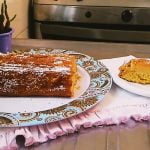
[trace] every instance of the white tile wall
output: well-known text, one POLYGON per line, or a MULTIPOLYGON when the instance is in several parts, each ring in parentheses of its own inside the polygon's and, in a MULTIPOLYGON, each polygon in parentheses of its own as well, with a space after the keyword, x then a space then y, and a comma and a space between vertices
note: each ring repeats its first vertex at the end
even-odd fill
MULTIPOLYGON (((8 10, 8 11, 10 18, 15 14, 17 15, 16 19, 11 23, 11 27, 14 28, 13 38, 28 38, 28 14, 29 0, 7 0, 8 10)), ((0 5, 3 1, 4 0, 0 0, 0 5)))

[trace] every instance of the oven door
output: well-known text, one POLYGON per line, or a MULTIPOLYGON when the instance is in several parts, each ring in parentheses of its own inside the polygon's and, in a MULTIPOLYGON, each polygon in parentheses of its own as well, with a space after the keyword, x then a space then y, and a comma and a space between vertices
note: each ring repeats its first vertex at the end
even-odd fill
POLYGON ((40 4, 34 3, 34 18, 36 26, 36 38, 56 39, 71 40, 81 40, 100 41, 133 42, 150 43, 150 19, 146 19, 150 17, 150 9, 141 7, 127 7, 93 6, 89 6, 83 5, 85 6, 77 5, 74 6, 70 5, 66 5, 40 4))
POLYGON ((104 24, 102 28, 100 25, 98 26, 91 27, 90 25, 89 28, 86 24, 86 26, 81 25, 70 25, 58 24, 36 23, 36 37, 39 38, 49 39, 66 40, 73 40, 92 41, 102 41, 121 42, 125 42, 144 43, 150 43, 150 31, 146 30, 139 30, 140 27, 137 27, 138 30, 132 29, 132 27, 129 31, 129 27, 121 28, 120 25, 118 29, 115 25, 115 27, 106 27, 104 24))

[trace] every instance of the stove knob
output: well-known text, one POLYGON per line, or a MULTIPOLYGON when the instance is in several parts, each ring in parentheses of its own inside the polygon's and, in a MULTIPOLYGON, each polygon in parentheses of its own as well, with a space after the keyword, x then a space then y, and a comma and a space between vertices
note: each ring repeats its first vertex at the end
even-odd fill
POLYGON ((133 12, 130 10, 124 10, 121 15, 122 20, 125 22, 130 22, 132 20, 133 16, 133 12))
POLYGON ((90 11, 87 11, 85 14, 86 17, 89 18, 93 15, 92 14, 90 11))

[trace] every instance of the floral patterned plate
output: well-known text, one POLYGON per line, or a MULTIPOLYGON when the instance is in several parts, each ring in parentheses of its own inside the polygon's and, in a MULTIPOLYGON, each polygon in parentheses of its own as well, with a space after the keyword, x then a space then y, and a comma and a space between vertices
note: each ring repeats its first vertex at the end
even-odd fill
MULTIPOLYGON (((32 49, 23 53, 35 53, 50 54, 63 53, 73 55, 77 58, 78 71, 80 78, 77 87, 78 87, 73 98, 47 97, 0 97, 0 127, 15 127, 30 126, 44 124, 65 119, 83 112, 91 108, 103 99, 106 93, 110 90, 112 83, 112 79, 109 73, 107 68, 99 61, 93 60, 95 59, 91 57, 77 52, 59 49, 32 49)), ((13 51, 16 53, 20 53, 20 51, 13 51)))

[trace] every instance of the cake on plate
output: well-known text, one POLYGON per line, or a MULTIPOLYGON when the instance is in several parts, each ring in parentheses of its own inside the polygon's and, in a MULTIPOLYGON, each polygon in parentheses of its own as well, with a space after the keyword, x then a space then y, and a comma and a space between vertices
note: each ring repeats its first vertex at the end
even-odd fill
POLYGON ((134 82, 137 83, 146 84, 150 84, 150 60, 148 59, 140 58, 138 59, 133 59, 126 63, 121 66, 120 65, 119 71, 120 69, 119 77, 128 81, 134 82))
POLYGON ((74 56, 66 54, 52 54, 48 55, 40 54, 30 54, 26 55, 12 54, 1 54, 0 57, 0 96, 50 96, 69 97, 73 96, 76 82, 77 80, 77 69, 76 60, 74 56))

